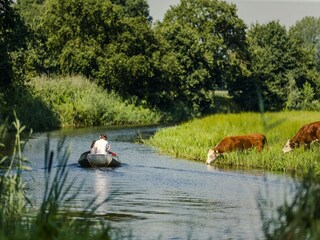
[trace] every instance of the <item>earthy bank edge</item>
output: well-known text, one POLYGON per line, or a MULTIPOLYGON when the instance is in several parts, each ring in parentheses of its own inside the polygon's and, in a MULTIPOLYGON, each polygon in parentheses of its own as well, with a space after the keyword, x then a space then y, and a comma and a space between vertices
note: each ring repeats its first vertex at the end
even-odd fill
POLYGON ((228 154, 213 163, 218 167, 240 167, 273 171, 305 173, 312 164, 316 174, 320 173, 320 147, 315 144, 312 145, 310 150, 305 151, 302 147, 287 154, 282 153, 282 149, 288 139, 292 138, 302 125, 320 120, 320 113, 316 112, 302 111, 286 111, 284 112, 268 112, 263 114, 255 113, 223 114, 218 114, 199 119, 195 119, 182 124, 170 127, 159 129, 152 138, 146 141, 147 144, 155 147, 162 153, 171 155, 175 157, 205 162, 208 150, 216 145, 223 137, 227 136, 244 134, 258 132, 266 135, 268 142, 268 147, 260 153, 254 150, 242 153, 234 152, 228 154))

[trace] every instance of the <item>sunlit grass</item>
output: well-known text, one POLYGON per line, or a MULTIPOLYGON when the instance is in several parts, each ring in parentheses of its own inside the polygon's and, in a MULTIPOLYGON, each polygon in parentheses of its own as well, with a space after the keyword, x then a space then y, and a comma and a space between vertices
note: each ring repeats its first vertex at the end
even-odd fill
MULTIPOLYGON (((153 124, 158 123, 163 119, 163 114, 151 109, 140 106, 136 106, 133 102, 121 99, 118 95, 113 92, 100 88, 96 84, 81 76, 72 76, 74 77, 54 78, 40 77, 34 78, 31 82, 31 84, 35 90, 34 94, 44 102, 58 117, 62 127, 97 126, 127 124, 153 124)), ((46 120, 45 115, 41 119, 46 120)))
POLYGON ((315 144, 306 152, 303 148, 297 149, 287 154, 283 154, 282 149, 288 139, 292 138, 302 125, 320 120, 320 113, 316 112, 298 111, 296 112, 289 112, 267 113, 263 114, 255 113, 223 114, 217 114, 200 119, 196 119, 176 126, 160 129, 147 143, 158 148, 160 152, 181 158, 205 162, 208 150, 216 145, 225 136, 239 135, 251 133, 261 133, 266 135, 268 142, 268 146, 260 154, 254 150, 241 153, 235 152, 229 153, 215 162, 214 165, 219 166, 229 166, 251 168, 258 168, 275 171, 281 171, 286 172, 291 171, 295 171, 299 172, 307 170, 310 164, 315 164, 315 168, 320 171, 319 167, 320 145, 315 144))

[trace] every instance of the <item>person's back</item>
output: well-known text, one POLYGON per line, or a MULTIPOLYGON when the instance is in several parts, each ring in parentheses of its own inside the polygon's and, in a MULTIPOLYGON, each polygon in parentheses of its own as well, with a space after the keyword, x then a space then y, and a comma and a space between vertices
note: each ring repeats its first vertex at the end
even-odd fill
POLYGON ((98 154, 106 154, 110 147, 105 135, 100 135, 100 139, 95 142, 94 145, 94 152, 98 154))

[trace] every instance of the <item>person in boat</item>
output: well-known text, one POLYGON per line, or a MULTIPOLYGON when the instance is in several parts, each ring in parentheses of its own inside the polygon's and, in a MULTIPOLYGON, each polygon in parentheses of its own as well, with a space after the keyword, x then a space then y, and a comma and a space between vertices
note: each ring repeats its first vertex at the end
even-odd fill
POLYGON ((108 153, 111 147, 107 139, 107 135, 101 133, 99 136, 99 140, 95 141, 94 145, 91 151, 93 153, 100 154, 104 154, 108 153))

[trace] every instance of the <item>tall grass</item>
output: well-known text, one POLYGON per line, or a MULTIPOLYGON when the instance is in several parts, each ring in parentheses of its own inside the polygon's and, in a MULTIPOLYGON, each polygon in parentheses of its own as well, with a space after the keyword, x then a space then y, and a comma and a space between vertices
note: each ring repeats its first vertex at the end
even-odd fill
MULTIPOLYGON (((59 78, 36 77, 30 82, 35 91, 34 93, 36 97, 40 98, 55 114, 60 122, 61 127, 97 126, 104 125, 127 124, 153 124, 158 123, 162 120, 163 115, 156 111, 136 105, 128 101, 122 100, 119 96, 112 92, 109 92, 99 87, 84 77, 76 76, 71 77, 59 78)), ((43 119, 45 122, 46 118, 43 119)))
POLYGON ((309 164, 314 164, 316 171, 320 172, 320 165, 319 160, 320 148, 315 143, 309 151, 304 151, 303 148, 295 150, 287 154, 283 154, 282 149, 288 139, 292 138, 302 125, 315 121, 320 121, 320 113, 317 112, 297 111, 292 112, 264 113, 266 114, 252 113, 226 114, 217 114, 200 119, 196 119, 176 126, 161 129, 151 138, 146 142, 149 144, 158 148, 160 152, 171 155, 176 157, 205 162, 208 150, 216 145, 224 136, 238 135, 257 132, 265 134, 268 141, 268 146, 261 154, 253 150, 242 153, 236 152, 228 153, 213 164, 220 167, 227 166, 253 168, 260 168, 275 171, 307 171, 309 164))
MULTIPOLYGON (((14 121, 14 126, 17 131, 16 136, 15 145, 11 156, 3 156, 0 162, 1 171, 0 174, 0 238, 4 239, 5 236, 9 236, 13 234, 18 226, 19 228, 19 221, 21 217, 24 212, 25 204, 27 199, 24 191, 25 185, 22 181, 22 177, 21 175, 23 170, 27 169, 26 163, 25 159, 22 158, 21 151, 24 141, 21 141, 20 136, 21 133, 24 129, 19 120, 14 121)), ((1 143, 2 147, 5 146, 1 143)))
POLYGON ((0 177, 0 240, 18 240, 22 239, 31 240, 56 239, 54 240, 93 239, 121 239, 119 232, 111 233, 111 228, 102 221, 89 221, 88 218, 100 205, 105 203, 107 199, 101 203, 97 204, 97 198, 93 197, 86 208, 79 214, 76 219, 71 217, 74 213, 62 210, 62 207, 76 198, 77 194, 70 194, 69 191, 73 186, 72 184, 67 184, 68 173, 67 164, 69 153, 68 149, 64 147, 64 142, 63 140, 58 143, 57 152, 51 150, 49 137, 46 143, 45 158, 45 181, 44 183, 45 189, 41 206, 36 213, 29 213, 28 210, 30 205, 26 193, 26 186, 22 179, 22 175, 29 169, 27 163, 23 158, 21 154, 23 146, 25 142, 20 139, 20 136, 25 127, 21 125, 20 121, 16 120, 14 124, 17 132, 15 146, 11 157, 6 156, 2 158, 0 164, 1 168, 0 177), (54 161, 57 161, 59 167, 53 169, 54 161))

